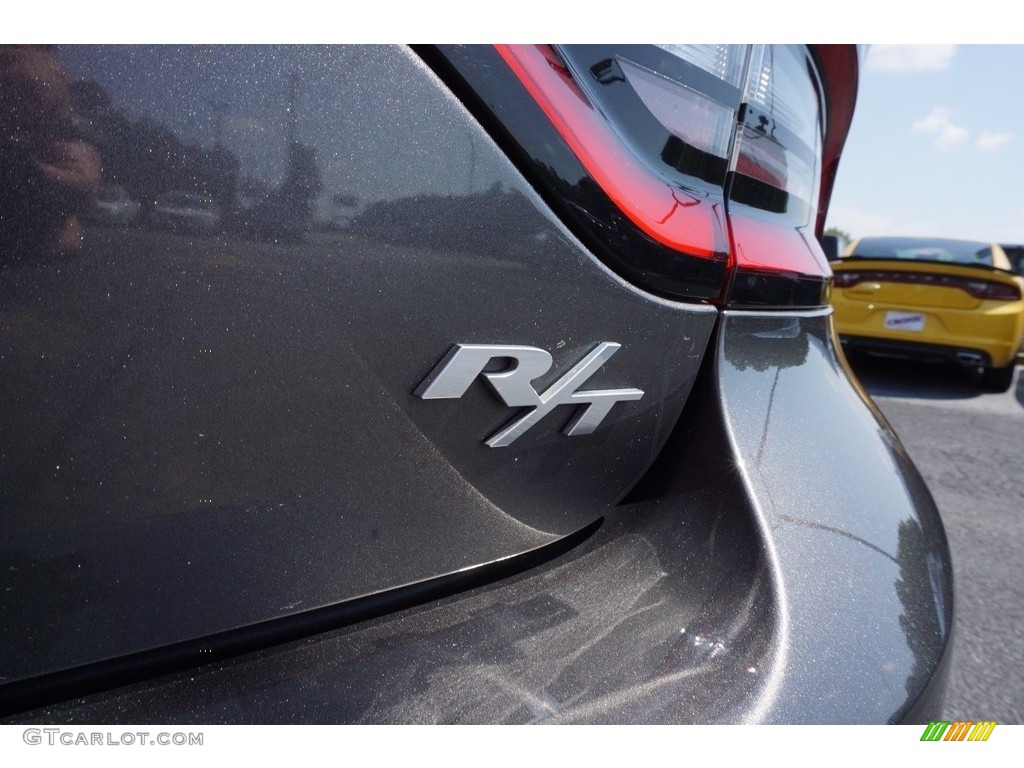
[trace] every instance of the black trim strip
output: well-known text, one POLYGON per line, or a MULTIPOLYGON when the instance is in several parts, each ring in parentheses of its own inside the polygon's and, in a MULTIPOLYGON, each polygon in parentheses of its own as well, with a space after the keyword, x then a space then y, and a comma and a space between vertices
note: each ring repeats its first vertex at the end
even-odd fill
POLYGON ((196 639, 15 682, 0 687, 0 717, 5 717, 69 699, 96 693, 289 642, 390 614, 471 590, 526 571, 549 561, 576 547, 595 533, 604 522, 601 518, 583 529, 535 550, 478 567, 338 604, 196 639))
POLYGON ((810 276, 791 273, 760 271, 741 269, 736 272, 731 285, 727 308, 732 309, 757 309, 780 308, 786 309, 819 308, 828 304, 827 297, 828 278, 821 276, 810 276))

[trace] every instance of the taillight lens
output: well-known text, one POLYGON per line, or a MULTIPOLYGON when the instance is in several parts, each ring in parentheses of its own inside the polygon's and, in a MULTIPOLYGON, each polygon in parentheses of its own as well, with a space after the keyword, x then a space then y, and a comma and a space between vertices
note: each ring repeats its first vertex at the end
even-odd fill
POLYGON ((1016 301, 1022 298, 1021 290, 1016 285, 994 281, 950 275, 882 270, 862 270, 860 271, 837 271, 834 276, 834 285, 839 288, 849 288, 865 282, 879 282, 912 284, 959 289, 978 299, 985 300, 1016 301))
MULTIPOLYGON (((627 59, 620 48, 601 46, 497 46, 498 51, 529 91, 592 178, 639 230, 671 249, 707 259, 726 261, 728 248, 722 197, 714 195, 711 186, 722 187, 727 169, 727 160, 688 144, 689 154, 674 148, 679 139, 647 107, 622 67, 623 62, 652 102, 666 107, 658 110, 665 116, 670 101, 677 113, 689 115, 695 125, 694 101, 687 102, 677 94, 691 91, 677 80, 659 73, 683 61, 655 46, 624 47, 633 55, 627 59), (691 173, 684 179, 680 164, 691 173), (640 76, 640 67, 648 71, 640 76), (674 99, 667 94, 674 89, 674 99)), ((700 116, 720 119, 705 109, 700 116)))
POLYGON ((556 210, 610 267, 643 288, 673 298, 708 300, 728 306, 822 306, 830 269, 815 237, 822 224, 818 198, 826 196, 852 112, 858 58, 853 46, 826 53, 835 100, 840 118, 826 134, 824 87, 809 48, 799 46, 691 45, 494 46, 516 81, 510 90, 484 54, 457 46, 442 46, 441 52, 469 86, 484 120, 497 117, 496 138, 511 137, 510 151, 556 210))
POLYGON ((661 44, 656 46, 672 55, 701 69, 727 85, 739 88, 743 82, 747 66, 748 46, 720 44, 661 44))
POLYGON ((865 281, 867 278, 863 276, 863 273, 855 272, 839 272, 834 274, 834 286, 840 288, 846 288, 851 287, 865 281))
POLYGON ((695 149, 726 161, 728 157, 735 119, 735 111, 671 79, 626 60, 620 60, 619 65, 626 79, 655 118, 674 136, 695 149))
POLYGON ((1018 287, 1005 284, 981 280, 968 280, 963 288, 971 295, 980 299, 987 299, 1005 301, 1015 301, 1021 299, 1021 293, 1018 287))
POLYGON ((804 46, 752 46, 742 114, 737 131, 734 173, 729 191, 731 232, 737 270, 729 300, 735 303, 781 303, 788 297, 795 303, 823 303, 829 270, 827 260, 810 229, 814 223, 819 198, 824 127, 822 86, 814 63, 804 46), (788 287, 779 273, 791 275, 788 287))

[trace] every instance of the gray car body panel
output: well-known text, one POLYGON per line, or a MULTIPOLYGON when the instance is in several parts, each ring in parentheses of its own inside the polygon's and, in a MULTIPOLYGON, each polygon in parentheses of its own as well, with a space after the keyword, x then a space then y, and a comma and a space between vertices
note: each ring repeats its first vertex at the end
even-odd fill
POLYGON ((612 512, 588 540, 544 566, 477 590, 306 640, 24 715, 24 722, 336 722, 355 723, 622 722, 867 723, 937 718, 950 637, 952 597, 948 551, 929 493, 890 428, 837 361, 827 313, 788 316, 729 313, 717 335, 717 360, 709 362, 665 453, 632 497, 612 512), (830 434, 820 426, 843 418, 843 437, 860 466, 848 472, 849 454, 829 450, 800 456, 830 434), (784 442, 762 440, 775 430, 787 430, 784 442), (815 493, 822 482, 830 486, 827 498, 815 493))
MULTIPOLYGON (((222 49, 210 60, 201 49, 69 49, 59 54, 71 77, 99 82, 117 108, 164 126, 185 146, 232 149, 246 174, 265 179, 264 197, 223 206, 222 232, 195 236, 150 227, 88 228, 76 258, 5 265, 0 271, 0 419, 8 435, 0 459, 3 540, 0 544, 0 695, 11 722, 876 722, 928 719, 940 702, 952 626, 952 584, 948 548, 931 497, 890 428, 843 366, 826 312, 729 312, 650 296, 611 272, 567 230, 449 88, 408 48, 222 49), (523 416, 477 376, 458 397, 418 397, 458 344, 541 349, 553 362, 530 386, 542 394, 603 343, 621 344, 578 390, 630 392, 587 435, 566 435, 581 407, 559 406, 504 448, 484 442, 523 416), (305 147, 313 147, 323 196, 360 191, 360 212, 346 228, 315 229, 309 198, 296 202, 296 187, 315 188, 305 147)), ((96 113, 99 144, 116 123, 96 113)))
MULTIPOLYGON (((279 64, 299 72, 303 112, 294 131, 323 157, 321 180, 386 195, 344 233, 308 231, 298 243, 263 242, 239 233, 194 238, 153 227, 87 230, 75 260, 23 265, 0 272, 0 312, 10 320, 4 335, 2 421, 17 440, 7 442, 0 470, 5 532, 0 677, 13 681, 245 626, 387 590, 523 553, 594 522, 634 484, 655 457, 683 407, 714 322, 714 309, 651 298, 610 273, 566 232, 450 92, 405 48, 228 49, 217 65, 275 73, 279 64), (413 391, 454 343, 527 344, 549 351, 555 363, 532 384, 541 392, 604 340, 622 344, 584 389, 641 388, 643 400, 617 403, 591 435, 568 437, 561 430, 585 406, 561 405, 511 446, 494 451, 483 441, 519 416, 477 380, 459 400, 424 402, 413 391), (340 145, 375 162, 340 163, 333 154, 340 145), (327 75, 356 68, 360 76, 338 82, 327 75), (473 165, 451 167, 450 157, 471 155, 473 165)), ((65 52, 70 78, 96 78, 127 110, 157 63, 182 62, 150 114, 176 125, 173 110, 199 109, 217 80, 186 66, 195 50, 72 50, 65 52)), ((273 133, 277 114, 253 93, 233 109, 273 133)), ((281 156, 283 145, 241 137, 236 151, 281 156)))

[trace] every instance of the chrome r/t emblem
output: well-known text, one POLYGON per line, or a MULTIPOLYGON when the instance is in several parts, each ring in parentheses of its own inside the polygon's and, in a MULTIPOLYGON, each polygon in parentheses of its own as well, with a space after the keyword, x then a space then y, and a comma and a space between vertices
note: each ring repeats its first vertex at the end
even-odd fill
POLYGON ((617 401, 639 400, 645 393, 637 388, 577 391, 622 345, 612 342, 601 342, 583 359, 539 395, 529 382, 549 371, 554 360, 546 350, 529 346, 456 344, 415 391, 415 395, 423 399, 460 399, 478 375, 482 376, 505 404, 511 407, 533 407, 531 411, 491 436, 485 443, 490 447, 505 447, 512 443, 559 405, 585 405, 565 429, 567 436, 591 435, 617 401), (516 363, 508 369, 492 372, 483 370, 493 358, 510 358, 516 363))

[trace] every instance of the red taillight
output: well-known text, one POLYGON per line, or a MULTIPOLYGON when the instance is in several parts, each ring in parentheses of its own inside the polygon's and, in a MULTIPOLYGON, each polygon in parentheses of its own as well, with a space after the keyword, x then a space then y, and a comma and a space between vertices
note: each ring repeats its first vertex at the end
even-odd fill
POLYGON ((736 265, 739 270, 772 271, 819 277, 823 282, 831 274, 827 261, 819 244, 807 230, 750 217, 732 216, 730 220, 732 230, 736 265))
POLYGON ((638 286, 670 298, 709 301, 728 306, 822 306, 830 269, 817 241, 831 177, 837 158, 849 125, 856 88, 857 53, 852 46, 820 55, 804 46, 668 45, 499 45, 490 50, 507 65, 498 77, 456 46, 442 47, 474 91, 485 118, 497 117, 497 140, 512 139, 511 154, 558 213, 607 265, 638 286), (826 126, 826 106, 840 117, 826 126))
POLYGON ((846 288, 853 286, 863 281, 862 273, 854 272, 836 272, 833 281, 835 287, 846 288))
POLYGON ((812 233, 820 190, 823 134, 823 93, 817 70, 806 49, 799 46, 753 46, 744 97, 744 107, 737 134, 735 175, 730 188, 730 221, 737 270, 788 272, 820 280, 822 286, 830 273, 826 257, 812 233))
POLYGON ((989 280, 950 275, 882 270, 864 270, 860 271, 837 271, 834 276, 834 285, 839 288, 849 288, 865 282, 894 283, 911 284, 959 289, 976 298, 984 300, 1015 301, 1022 299, 1021 290, 1015 285, 989 280))
POLYGON ((551 46, 515 45, 498 45, 497 51, 519 78, 589 173, 603 190, 637 227, 659 242, 675 250, 706 258, 726 260, 728 248, 722 201, 694 189, 686 189, 663 179, 644 165, 614 131, 613 127, 578 84, 562 59, 551 46))
MULTIPOLYGON (((683 255, 724 262, 728 268, 717 301, 731 305, 820 305, 830 270, 816 238, 824 146, 837 153, 849 126, 850 110, 840 110, 842 118, 825 137, 823 88, 814 61, 805 46, 499 46, 498 52, 605 195, 648 238, 683 255)), ((630 276, 656 291, 667 272, 647 259, 630 276)), ((830 68, 839 60, 856 74, 856 52, 850 49, 845 56, 829 52, 830 68)), ((856 93, 856 80, 837 87, 836 97, 844 106, 856 93)), ((620 256, 625 263, 633 257, 625 251, 620 256)), ((835 170, 835 158, 829 158, 829 169, 835 170)))
POLYGON ((1006 284, 981 280, 968 280, 962 288, 975 298, 1005 301, 1015 301, 1021 299, 1021 293, 1018 287, 1006 284))

